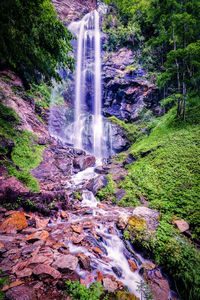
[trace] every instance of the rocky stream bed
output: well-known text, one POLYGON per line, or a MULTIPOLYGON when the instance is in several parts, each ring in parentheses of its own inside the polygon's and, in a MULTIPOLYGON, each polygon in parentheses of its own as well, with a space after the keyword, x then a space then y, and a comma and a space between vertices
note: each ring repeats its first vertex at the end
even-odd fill
POLYGON ((27 213, 21 209, 17 211, 9 211, 4 208, 0 208, 0 218, 1 222, 0 229, 0 268, 3 272, 1 276, 8 276, 9 282, 2 287, 7 299, 18 300, 47 299, 71 299, 65 293, 65 280, 78 280, 88 287, 93 281, 101 282, 106 290, 110 292, 116 292, 116 299, 144 299, 138 289, 139 283, 146 279, 153 291, 154 298, 159 300, 176 299, 171 295, 168 281, 157 266, 137 253, 130 244, 123 239, 122 231, 130 224, 133 216, 144 218, 148 225, 148 229, 152 231, 158 226, 159 213, 145 207, 131 208, 122 208, 108 203, 98 202, 91 191, 85 189, 85 185, 92 176, 98 178, 104 175, 94 175, 93 167, 73 176, 69 185, 73 186, 74 182, 83 189, 81 198, 68 203, 67 210, 58 210, 53 216, 45 217, 39 213, 27 213), (125 287, 129 289, 129 293, 123 291, 125 287))

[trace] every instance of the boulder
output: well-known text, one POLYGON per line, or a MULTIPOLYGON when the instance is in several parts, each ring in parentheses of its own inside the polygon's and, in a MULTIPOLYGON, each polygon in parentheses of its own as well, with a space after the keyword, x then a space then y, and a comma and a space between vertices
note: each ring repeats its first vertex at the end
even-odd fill
POLYGON ((92 191, 95 196, 99 190, 103 188, 107 185, 108 181, 105 175, 101 175, 96 178, 91 180, 87 186, 85 187, 89 190, 92 191))
POLYGON ((0 231, 3 232, 9 233, 13 230, 17 230, 16 231, 24 229, 28 227, 28 224, 25 216, 23 212, 15 212, 7 218, 1 223, 0 227, 0 231))
POLYGON ((73 160, 73 164, 74 168, 80 170, 80 171, 84 170, 89 167, 93 167, 95 164, 95 157, 90 155, 82 155, 78 157, 73 160))
POLYGON ((173 220, 173 222, 172 222, 175 226, 180 232, 184 232, 188 230, 189 229, 189 225, 185 220, 181 219, 182 220, 173 220))
POLYGON ((6 292, 6 299, 11 300, 31 300, 35 299, 34 292, 32 289, 25 285, 20 285, 16 287, 14 287, 10 289, 6 292))
POLYGON ((128 222, 131 226, 137 230, 141 230, 144 228, 146 229, 148 233, 150 233, 155 232, 159 224, 159 218, 160 214, 156 211, 148 208, 146 207, 141 207, 139 206, 134 209, 131 217, 128 222))
POLYGON ((63 272, 70 270, 73 271, 76 269, 78 262, 78 258, 76 256, 69 254, 67 255, 60 255, 52 265, 53 267, 62 271, 63 272))
POLYGON ((130 216, 131 215, 125 214, 120 214, 117 221, 117 225, 116 223, 117 227, 121 230, 124 230, 126 227, 128 223, 130 216))
POLYGON ((60 272, 56 270, 52 267, 48 265, 44 264, 39 264, 41 265, 37 265, 33 270, 33 274, 39 276, 50 276, 55 279, 57 279, 61 278, 61 276, 60 272))
POLYGON ((26 239, 28 242, 34 242, 38 240, 46 241, 49 236, 49 233, 47 231, 43 230, 42 231, 38 231, 28 236, 26 239))
POLYGON ((165 279, 159 270, 153 270, 155 271, 150 271, 146 276, 146 278, 153 292, 154 299, 157 300, 161 300, 159 299, 165 300, 169 300, 170 290, 169 284, 167 279, 165 279))
POLYGON ((86 254, 81 253, 80 252, 77 256, 79 260, 79 263, 82 268, 86 270, 90 270, 90 257, 85 255, 86 254))
POLYGON ((104 289, 109 291, 110 292, 114 292, 118 287, 118 286, 117 282, 114 281, 109 278, 103 278, 103 283, 104 289))

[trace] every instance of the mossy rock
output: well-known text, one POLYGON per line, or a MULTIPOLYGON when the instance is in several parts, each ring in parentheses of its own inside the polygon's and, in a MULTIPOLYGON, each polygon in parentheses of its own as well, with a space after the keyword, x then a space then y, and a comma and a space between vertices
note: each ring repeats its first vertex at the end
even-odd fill
POLYGON ((142 231, 147 229, 147 224, 145 220, 137 216, 133 216, 129 219, 128 223, 128 227, 129 231, 134 231, 134 230, 138 231, 142 231))
POLYGON ((119 291, 118 291, 116 295, 115 294, 114 298, 110 298, 112 299, 115 300, 113 299, 118 300, 139 300, 139 298, 138 298, 133 294, 127 292, 119 291))

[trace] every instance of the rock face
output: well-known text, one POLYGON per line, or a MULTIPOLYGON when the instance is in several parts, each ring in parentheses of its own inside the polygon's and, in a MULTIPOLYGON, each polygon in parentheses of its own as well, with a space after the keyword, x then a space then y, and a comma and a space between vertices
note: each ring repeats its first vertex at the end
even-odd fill
POLYGON ((75 270, 78 263, 78 258, 74 256, 69 254, 70 255, 63 255, 59 256, 55 262, 54 261, 53 267, 62 271, 69 270, 73 271, 75 270))
POLYGON ((52 0, 52 4, 53 4, 58 14, 58 15, 62 22, 66 24, 67 23, 77 20, 82 16, 91 11, 91 10, 96 8, 96 0, 90 0, 86 1, 82 0, 52 0))
POLYGON ((160 111, 158 104, 158 89, 154 85, 147 81, 141 78, 146 73, 142 68, 136 69, 129 67, 134 61, 134 55, 132 51, 125 48, 121 48, 118 52, 112 53, 105 58, 103 64, 103 79, 104 83, 103 106, 104 106, 103 111, 105 116, 113 116, 113 115, 122 120, 129 122, 133 121, 137 119, 142 108, 145 107, 154 111, 155 113, 160 111))

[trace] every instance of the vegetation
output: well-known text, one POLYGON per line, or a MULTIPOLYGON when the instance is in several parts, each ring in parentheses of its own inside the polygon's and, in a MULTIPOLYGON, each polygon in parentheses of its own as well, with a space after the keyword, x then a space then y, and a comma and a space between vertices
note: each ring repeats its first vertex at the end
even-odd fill
POLYGON ((100 200, 105 200, 105 199, 109 201, 113 201, 111 202, 116 203, 115 192, 116 192, 116 188, 115 183, 112 178, 112 175, 110 174, 108 175, 107 176, 108 183, 107 183, 106 187, 98 191, 97 195, 95 196, 100 200))
POLYGON ((187 92, 194 91, 199 94, 200 80, 200 46, 198 21, 200 17, 200 8, 198 0, 187 0, 183 1, 173 0, 144 0, 140 1, 136 0, 118 0, 114 1, 110 0, 104 0, 109 6, 109 13, 105 20, 104 31, 110 35, 107 44, 107 49, 112 51, 127 45, 134 50, 138 50, 134 53, 138 56, 138 61, 142 62, 144 67, 155 74, 157 77, 157 83, 163 90, 163 94, 164 98, 170 94, 179 94, 177 110, 177 116, 182 116, 185 120, 185 112, 187 92))
POLYGON ((0 24, 0 64, 15 70, 27 85, 34 83, 39 83, 43 81, 50 83, 53 77, 56 81, 61 81, 61 77, 57 71, 60 68, 68 67, 73 70, 73 58, 68 55, 72 48, 69 41, 73 38, 71 34, 58 18, 50 0, 37 0, 23 1, 13 0, 9 1, 3 0, 1 1, 0 24))
POLYGON ((10 107, 5 106, 0 103, 0 141, 3 141, 0 145, 0 163, 4 164, 7 168, 8 174, 17 178, 26 186, 31 190, 37 192, 39 191, 38 183, 36 179, 31 176, 30 171, 35 168, 39 165, 42 159, 42 154, 45 147, 37 144, 37 138, 34 134, 27 131, 21 131, 16 128, 20 123, 19 117, 14 110, 10 107))
MULTIPOLYGON (((94 283, 88 288, 84 285, 80 284, 78 281, 74 282, 68 281, 66 283, 66 291, 69 296, 70 294, 70 299, 75 300, 79 300, 77 299, 84 300, 95 300, 99 299, 104 294, 104 290, 102 285, 99 283, 94 283)), ((108 298, 106 297, 102 298, 101 299, 102 299, 106 300, 108 298)))

